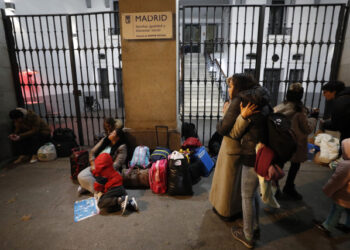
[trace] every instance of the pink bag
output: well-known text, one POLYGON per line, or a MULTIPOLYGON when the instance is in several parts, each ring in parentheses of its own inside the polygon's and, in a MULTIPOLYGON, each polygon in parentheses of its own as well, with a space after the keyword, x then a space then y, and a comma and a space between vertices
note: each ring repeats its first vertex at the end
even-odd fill
POLYGON ((272 180, 276 181, 284 177, 285 175, 284 171, 277 165, 270 165, 268 169, 268 176, 265 177, 265 180, 272 180))
POLYGON ((150 187, 153 192, 157 194, 162 194, 166 193, 167 189, 167 160, 165 159, 161 159, 152 164, 152 166, 149 172, 149 181, 150 187))

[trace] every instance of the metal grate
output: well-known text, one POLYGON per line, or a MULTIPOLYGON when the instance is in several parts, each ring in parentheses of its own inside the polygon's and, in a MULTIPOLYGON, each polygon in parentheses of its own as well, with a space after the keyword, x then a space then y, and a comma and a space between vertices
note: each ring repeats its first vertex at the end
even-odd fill
POLYGON ((331 79, 336 78, 348 15, 348 7, 343 4, 325 4, 321 5, 212 5, 205 6, 201 5, 184 6, 180 8, 179 22, 180 52, 180 105, 179 109, 182 121, 195 123, 202 141, 206 144, 216 129, 216 123, 222 116, 222 107, 227 96, 222 93, 227 91, 225 76, 244 72, 253 74, 260 84, 268 88, 271 93, 271 103, 275 105, 283 101, 288 87, 291 81, 297 77, 304 87, 305 93, 303 101, 307 107, 319 107, 322 115, 325 106, 325 102, 321 94, 321 87, 331 79))
POLYGON ((117 32, 109 32, 119 30, 119 22, 114 19, 119 17, 118 12, 101 12, 97 13, 63 15, 43 15, 3 16, 5 24, 9 48, 12 59, 12 67, 18 76, 15 84, 19 87, 19 104, 26 108, 33 109, 51 125, 52 129, 59 127, 71 127, 79 137, 80 145, 93 145, 95 136, 103 132, 103 118, 108 117, 121 118, 124 122, 124 107, 121 72, 122 68, 121 55, 121 39, 117 32))

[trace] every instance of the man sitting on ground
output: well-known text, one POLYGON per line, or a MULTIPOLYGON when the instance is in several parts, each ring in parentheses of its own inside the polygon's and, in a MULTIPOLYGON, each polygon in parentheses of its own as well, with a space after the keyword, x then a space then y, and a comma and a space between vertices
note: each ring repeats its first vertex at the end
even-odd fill
POLYGON ((49 127, 47 123, 37 115, 34 111, 21 108, 17 108, 10 111, 8 116, 14 121, 14 133, 9 135, 9 139, 13 141, 15 145, 15 153, 19 155, 18 159, 14 161, 14 164, 23 163, 31 157, 30 163, 33 163, 37 161, 37 152, 39 148, 51 139, 51 132, 49 127))

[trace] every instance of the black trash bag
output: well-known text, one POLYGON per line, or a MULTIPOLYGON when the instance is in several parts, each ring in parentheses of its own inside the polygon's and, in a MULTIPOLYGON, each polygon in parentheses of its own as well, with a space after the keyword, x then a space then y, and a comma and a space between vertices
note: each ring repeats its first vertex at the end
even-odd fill
POLYGON ((187 159, 175 160, 171 159, 169 160, 168 171, 168 194, 171 195, 191 195, 193 194, 192 187, 192 183, 190 171, 188 166, 187 159))
POLYGON ((196 129, 195 124, 191 123, 184 122, 182 125, 181 131, 181 135, 185 140, 190 137, 193 137, 198 138, 197 130, 196 129))
POLYGON ((217 156, 219 152, 223 138, 224 137, 217 132, 216 132, 211 136, 208 147, 209 151, 209 154, 212 156, 217 156))
POLYGON ((67 157, 71 155, 72 153, 72 149, 77 147, 78 145, 76 142, 76 137, 72 129, 66 128, 58 128, 54 130, 52 139, 56 149, 57 155, 59 157, 67 157))

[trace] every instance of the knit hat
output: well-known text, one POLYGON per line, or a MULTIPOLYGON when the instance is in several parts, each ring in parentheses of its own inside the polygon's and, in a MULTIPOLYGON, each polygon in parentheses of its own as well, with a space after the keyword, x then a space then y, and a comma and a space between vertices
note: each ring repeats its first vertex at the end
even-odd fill
POLYGON ((296 102, 302 101, 301 100, 303 96, 304 90, 304 89, 301 84, 302 83, 295 83, 291 84, 287 92, 287 93, 286 97, 287 101, 296 102))

